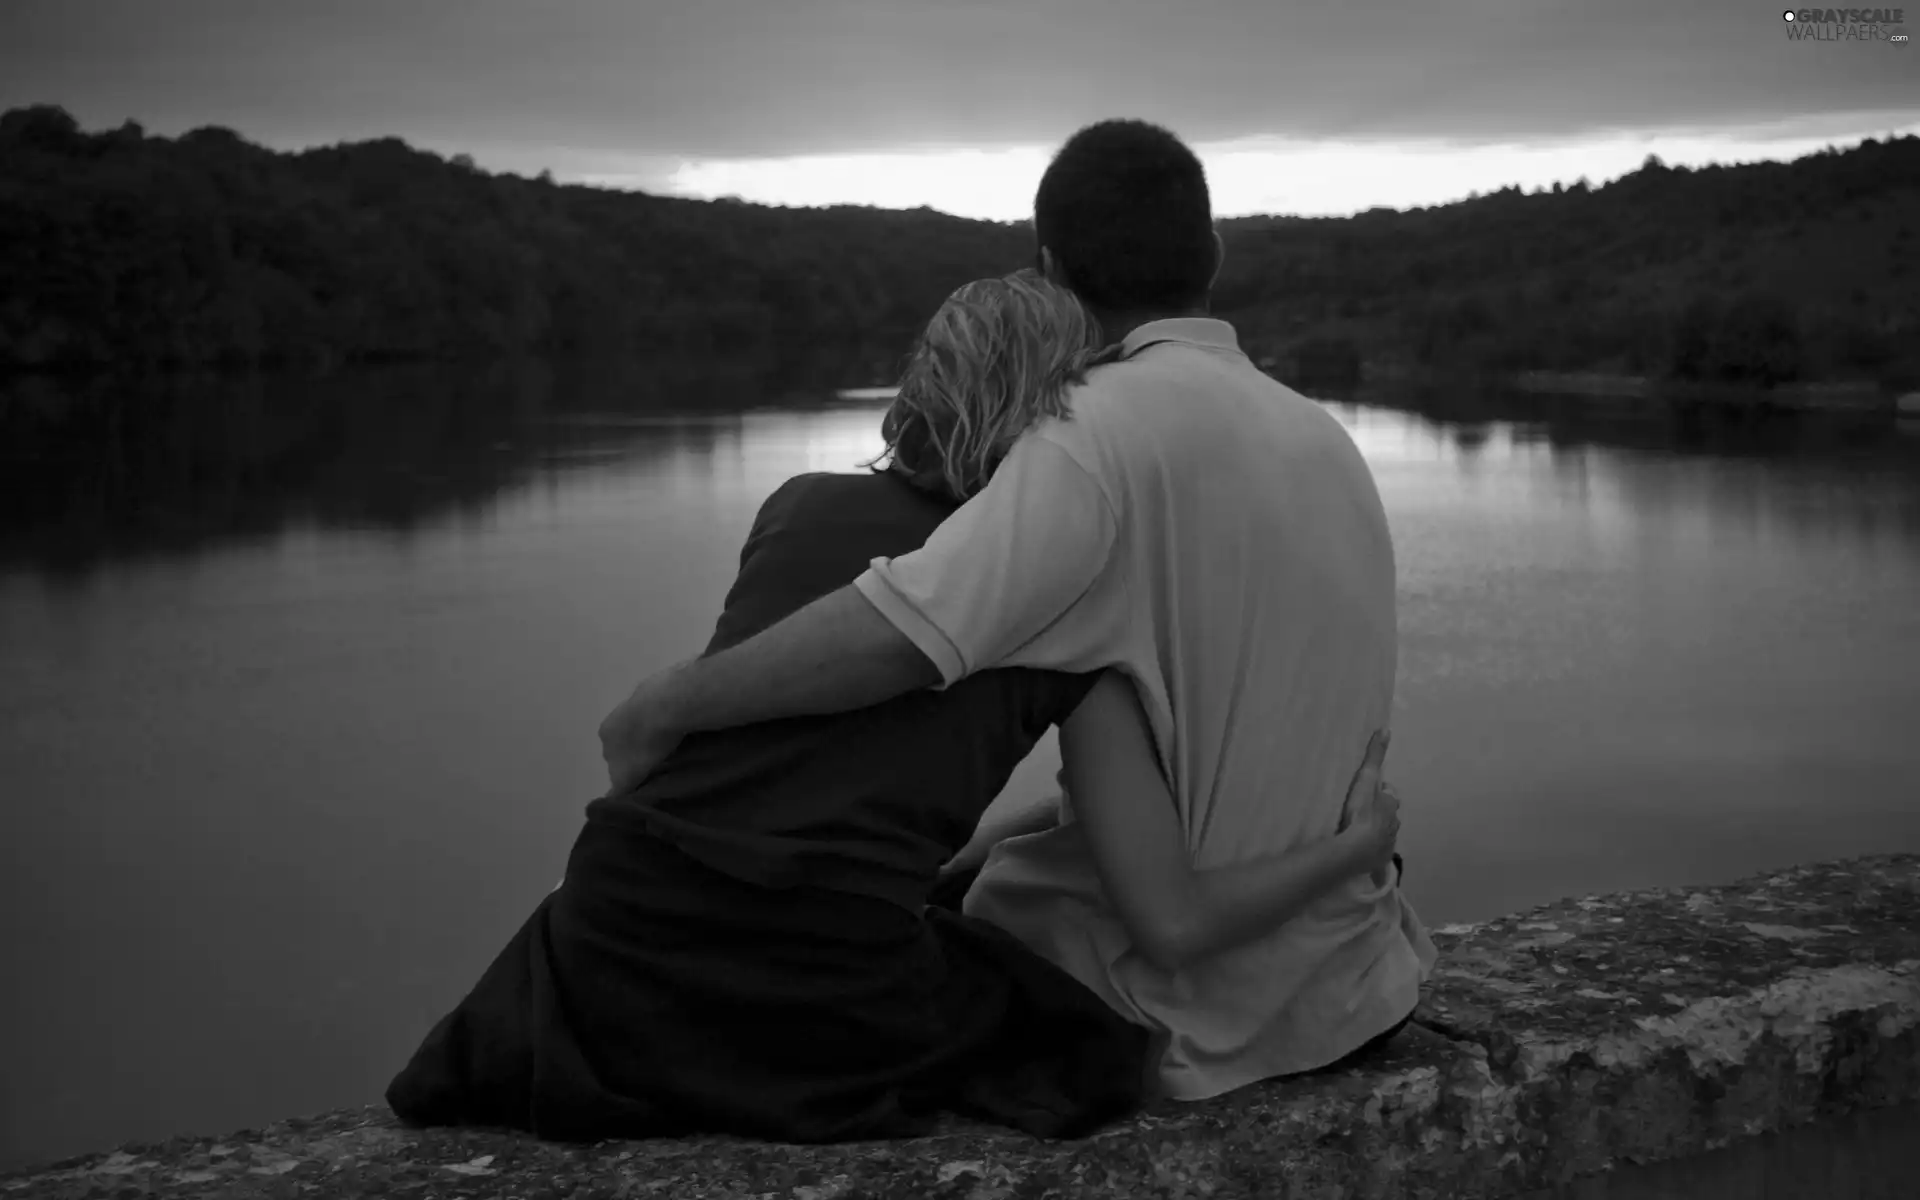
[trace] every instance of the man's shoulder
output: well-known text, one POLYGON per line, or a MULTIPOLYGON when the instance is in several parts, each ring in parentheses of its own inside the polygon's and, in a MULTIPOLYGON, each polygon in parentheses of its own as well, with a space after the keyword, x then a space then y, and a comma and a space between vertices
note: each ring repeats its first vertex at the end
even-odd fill
POLYGON ((1130 411, 1150 402, 1154 395, 1164 391, 1164 381, 1159 372, 1147 369, 1144 363, 1124 360, 1094 367, 1069 388, 1066 397, 1066 415, 1041 422, 1035 430, 1058 440, 1091 430, 1099 430, 1125 420, 1130 411))
POLYGON ((1169 348, 1174 352, 1148 354, 1094 368, 1068 393, 1068 417, 1048 421, 1036 430, 1059 443, 1084 462, 1091 461, 1087 452, 1098 446, 1122 447, 1135 440, 1158 444, 1187 437, 1208 438, 1219 436, 1221 420, 1268 422, 1292 407, 1319 407, 1245 361, 1169 348))
POLYGON ((1170 392, 1196 397, 1208 394, 1297 397, 1297 393, 1252 364, 1242 354, 1225 355, 1200 346, 1152 346, 1140 355, 1091 368, 1069 392, 1070 411, 1102 417, 1166 399, 1170 392))

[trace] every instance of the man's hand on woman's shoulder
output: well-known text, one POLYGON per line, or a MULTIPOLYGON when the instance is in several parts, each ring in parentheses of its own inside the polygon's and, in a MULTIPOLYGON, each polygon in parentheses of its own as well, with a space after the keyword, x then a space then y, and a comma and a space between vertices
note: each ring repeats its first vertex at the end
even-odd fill
POLYGON ((676 667, 660 671, 642 681, 600 724, 599 734, 610 783, 609 796, 620 794, 640 784, 672 753, 685 735, 674 723, 668 694, 676 667))

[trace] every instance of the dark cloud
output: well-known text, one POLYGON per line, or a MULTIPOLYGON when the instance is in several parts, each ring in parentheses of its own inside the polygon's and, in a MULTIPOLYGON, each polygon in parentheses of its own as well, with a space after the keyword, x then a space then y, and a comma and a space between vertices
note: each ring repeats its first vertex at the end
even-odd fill
POLYGON ((599 157, 740 157, 940 145, 1054 142, 1082 121, 1110 115, 1148 115, 1199 141, 1262 134, 1356 138, 1556 139, 1603 130, 1722 126, 1853 113, 1920 115, 1920 48, 1874 43, 1790 43, 1779 10, 1763 1, 1419 0, 1305 6, 1262 0, 386 0, 7 0, 0 21, 0 104, 59 101, 93 125, 135 116, 161 131, 219 122, 278 145, 395 133, 439 148, 472 148, 486 159, 585 163, 599 157))

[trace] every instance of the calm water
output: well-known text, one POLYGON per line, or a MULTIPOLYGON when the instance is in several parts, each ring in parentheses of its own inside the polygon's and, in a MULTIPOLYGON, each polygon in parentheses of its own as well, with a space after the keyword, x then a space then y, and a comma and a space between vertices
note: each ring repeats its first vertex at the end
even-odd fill
MULTIPOLYGON (((793 472, 850 469, 876 451, 877 406, 729 411, 792 400, 714 378, 666 381, 523 368, 480 375, 422 373, 73 393, 38 384, 0 397, 0 809, 0 937, 8 980, 0 995, 0 1161, 18 1163, 185 1131, 220 1131, 298 1112, 370 1101, 558 875, 584 806, 603 782, 595 726, 637 678, 704 643, 757 503, 793 472)), ((1886 430, 1711 432, 1640 418, 1578 417, 1542 404, 1428 396, 1333 404, 1378 474, 1399 546, 1403 655, 1391 772, 1405 793, 1410 892, 1431 922, 1477 919, 1572 892, 1719 880, 1796 860, 1920 846, 1920 437, 1886 430)), ((1035 760, 1015 786, 1032 793, 1049 772, 1035 760)))

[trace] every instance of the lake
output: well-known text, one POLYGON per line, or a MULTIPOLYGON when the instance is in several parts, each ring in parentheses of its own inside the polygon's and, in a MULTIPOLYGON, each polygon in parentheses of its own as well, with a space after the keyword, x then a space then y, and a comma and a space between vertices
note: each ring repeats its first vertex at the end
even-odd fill
MULTIPOLYGON (((878 450, 879 401, 838 402, 720 375, 519 365, 484 371, 401 369, 309 379, 87 385, 17 382, 0 390, 0 837, 7 850, 0 920, 8 983, 0 991, 0 1163, 15 1165, 185 1131, 214 1132, 376 1099, 433 1020, 455 1002, 560 872, 584 806, 604 784, 596 725, 639 677, 704 645, 758 502, 794 472, 855 469, 878 450)), ((1920 435, 1885 426, 1710 427, 1562 402, 1424 392, 1328 400, 1376 471, 1398 543, 1402 653, 1390 774, 1403 792, 1409 893, 1430 923, 1475 920, 1572 893, 1718 881, 1801 860, 1920 847, 1920 435)), ((1048 783, 1047 750, 1023 768, 1015 789, 1032 795, 1048 783)))

